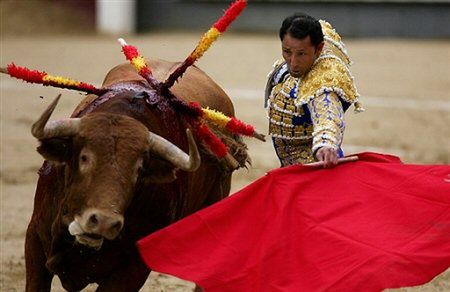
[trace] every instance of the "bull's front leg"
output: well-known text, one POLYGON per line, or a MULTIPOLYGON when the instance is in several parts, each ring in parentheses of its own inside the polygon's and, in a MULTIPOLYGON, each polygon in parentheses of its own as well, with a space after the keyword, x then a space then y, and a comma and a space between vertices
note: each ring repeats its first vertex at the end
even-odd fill
POLYGON ((27 230, 25 244, 25 251, 26 273, 26 292, 42 291, 42 292, 51 290, 51 284, 53 276, 46 267, 46 263, 47 259, 40 239, 33 227, 31 222, 27 230))
POLYGON ((139 291, 140 289, 145 283, 150 273, 150 270, 144 263, 140 258, 137 251, 136 251, 133 256, 122 265, 117 268, 108 278, 98 284, 97 292, 130 292, 139 291))

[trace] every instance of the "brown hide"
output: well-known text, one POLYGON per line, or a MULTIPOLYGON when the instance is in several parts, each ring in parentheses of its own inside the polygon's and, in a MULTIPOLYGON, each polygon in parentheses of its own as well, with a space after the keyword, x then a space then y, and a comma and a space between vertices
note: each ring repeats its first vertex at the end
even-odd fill
MULTIPOLYGON (((141 98, 133 98, 135 93, 125 92, 95 107, 96 96, 90 95, 83 100, 72 115, 77 116, 91 107, 91 113, 81 119, 90 121, 89 126, 82 127, 85 132, 81 135, 56 142, 66 146, 71 156, 71 162, 62 163, 46 161, 39 172, 39 179, 36 191, 33 214, 27 230, 25 249, 27 276, 26 291, 49 291, 53 274, 58 275, 64 288, 70 291, 77 291, 94 282, 99 284, 98 291, 139 291, 151 271, 142 263, 134 243, 142 237, 227 196, 230 190, 231 172, 219 167, 218 161, 210 156, 202 155, 202 163, 196 172, 177 171, 177 179, 169 183, 157 183, 144 179, 148 175, 164 175, 173 171, 173 166, 151 154, 142 154, 146 146, 142 136, 147 130, 160 135, 187 151, 186 139, 183 133, 186 126, 181 118, 174 112, 161 113, 163 108, 148 104, 141 98), (74 237, 69 234, 67 225, 77 208, 73 200, 84 200, 77 193, 95 192, 107 198, 110 190, 104 188, 105 183, 120 185, 112 190, 130 194, 123 206, 124 224, 119 236, 112 240, 105 239, 100 249, 96 250, 75 242, 74 237), (79 178, 73 172, 80 169, 80 157, 83 152, 89 157, 103 157, 102 146, 91 146, 103 139, 109 140, 115 129, 112 125, 123 123, 128 132, 119 135, 130 137, 128 145, 120 144, 114 153, 127 159, 110 159, 116 163, 117 177, 104 170, 94 168, 92 175, 96 184, 79 185, 76 189, 70 187, 79 178), (140 156, 145 170, 136 175, 140 156), (84 138, 97 136, 86 149, 84 138)), ((231 101, 221 88, 198 68, 191 67, 171 90, 177 96, 187 101, 196 101, 233 117, 234 111, 231 101)), ((131 65, 123 64, 114 68, 107 74, 103 86, 107 87, 131 81, 146 84, 131 65)), ((178 64, 159 60, 151 60, 150 65, 157 79, 163 81, 178 64)))

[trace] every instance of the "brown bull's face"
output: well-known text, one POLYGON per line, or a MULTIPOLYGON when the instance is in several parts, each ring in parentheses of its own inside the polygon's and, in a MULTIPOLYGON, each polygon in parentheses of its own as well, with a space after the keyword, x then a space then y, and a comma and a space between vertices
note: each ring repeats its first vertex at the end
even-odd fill
POLYGON ((72 119, 46 123, 53 109, 50 109, 50 114, 43 113, 44 121, 39 120, 33 127, 32 133, 42 142, 37 151, 47 159, 64 163, 65 167, 65 180, 64 199, 61 214, 63 223, 67 226, 70 234, 74 236, 79 243, 95 248, 100 248, 104 239, 113 240, 118 236, 124 225, 124 213, 132 198, 139 178, 153 182, 167 182, 175 179, 175 171, 179 168, 188 171, 194 171, 200 164, 199 155, 192 136, 188 132, 188 138, 191 151, 190 156, 163 138, 152 133, 142 124, 135 119, 122 115, 103 113, 90 114, 80 119, 72 119))
POLYGON ((66 165, 66 195, 65 208, 67 212, 62 219, 71 227, 71 233, 76 236, 78 241, 94 247, 101 245, 103 238, 113 240, 120 232, 124 223, 123 215, 125 210, 132 198, 135 186, 145 158, 149 148, 148 131, 143 125, 132 119, 124 116, 104 114, 95 114, 82 119, 79 133, 72 138, 72 154, 66 165))

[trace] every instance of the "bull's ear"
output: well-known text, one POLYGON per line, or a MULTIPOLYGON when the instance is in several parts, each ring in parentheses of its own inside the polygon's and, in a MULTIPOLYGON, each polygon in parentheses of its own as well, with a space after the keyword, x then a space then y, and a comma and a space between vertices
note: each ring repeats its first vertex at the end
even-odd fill
POLYGON ((152 183, 168 183, 174 181, 176 178, 176 173, 178 169, 174 167, 171 163, 161 158, 153 156, 149 156, 144 160, 143 170, 141 176, 145 182, 152 183))
POLYGON ((52 138, 40 140, 40 146, 37 147, 37 152, 41 154, 45 159, 58 162, 64 162, 69 161, 72 148, 72 138, 52 138))

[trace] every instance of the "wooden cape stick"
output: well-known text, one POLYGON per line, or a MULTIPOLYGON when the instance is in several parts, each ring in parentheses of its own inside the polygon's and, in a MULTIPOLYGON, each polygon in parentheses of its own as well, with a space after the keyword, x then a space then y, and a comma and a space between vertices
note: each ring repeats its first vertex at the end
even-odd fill
MULTIPOLYGON (((358 156, 348 156, 350 157, 346 157, 338 159, 338 164, 340 164, 348 162, 353 162, 358 160, 359 159, 358 156)), ((303 165, 307 166, 317 167, 321 167, 325 164, 324 163, 323 161, 320 161, 316 162, 306 164, 303 165)))

